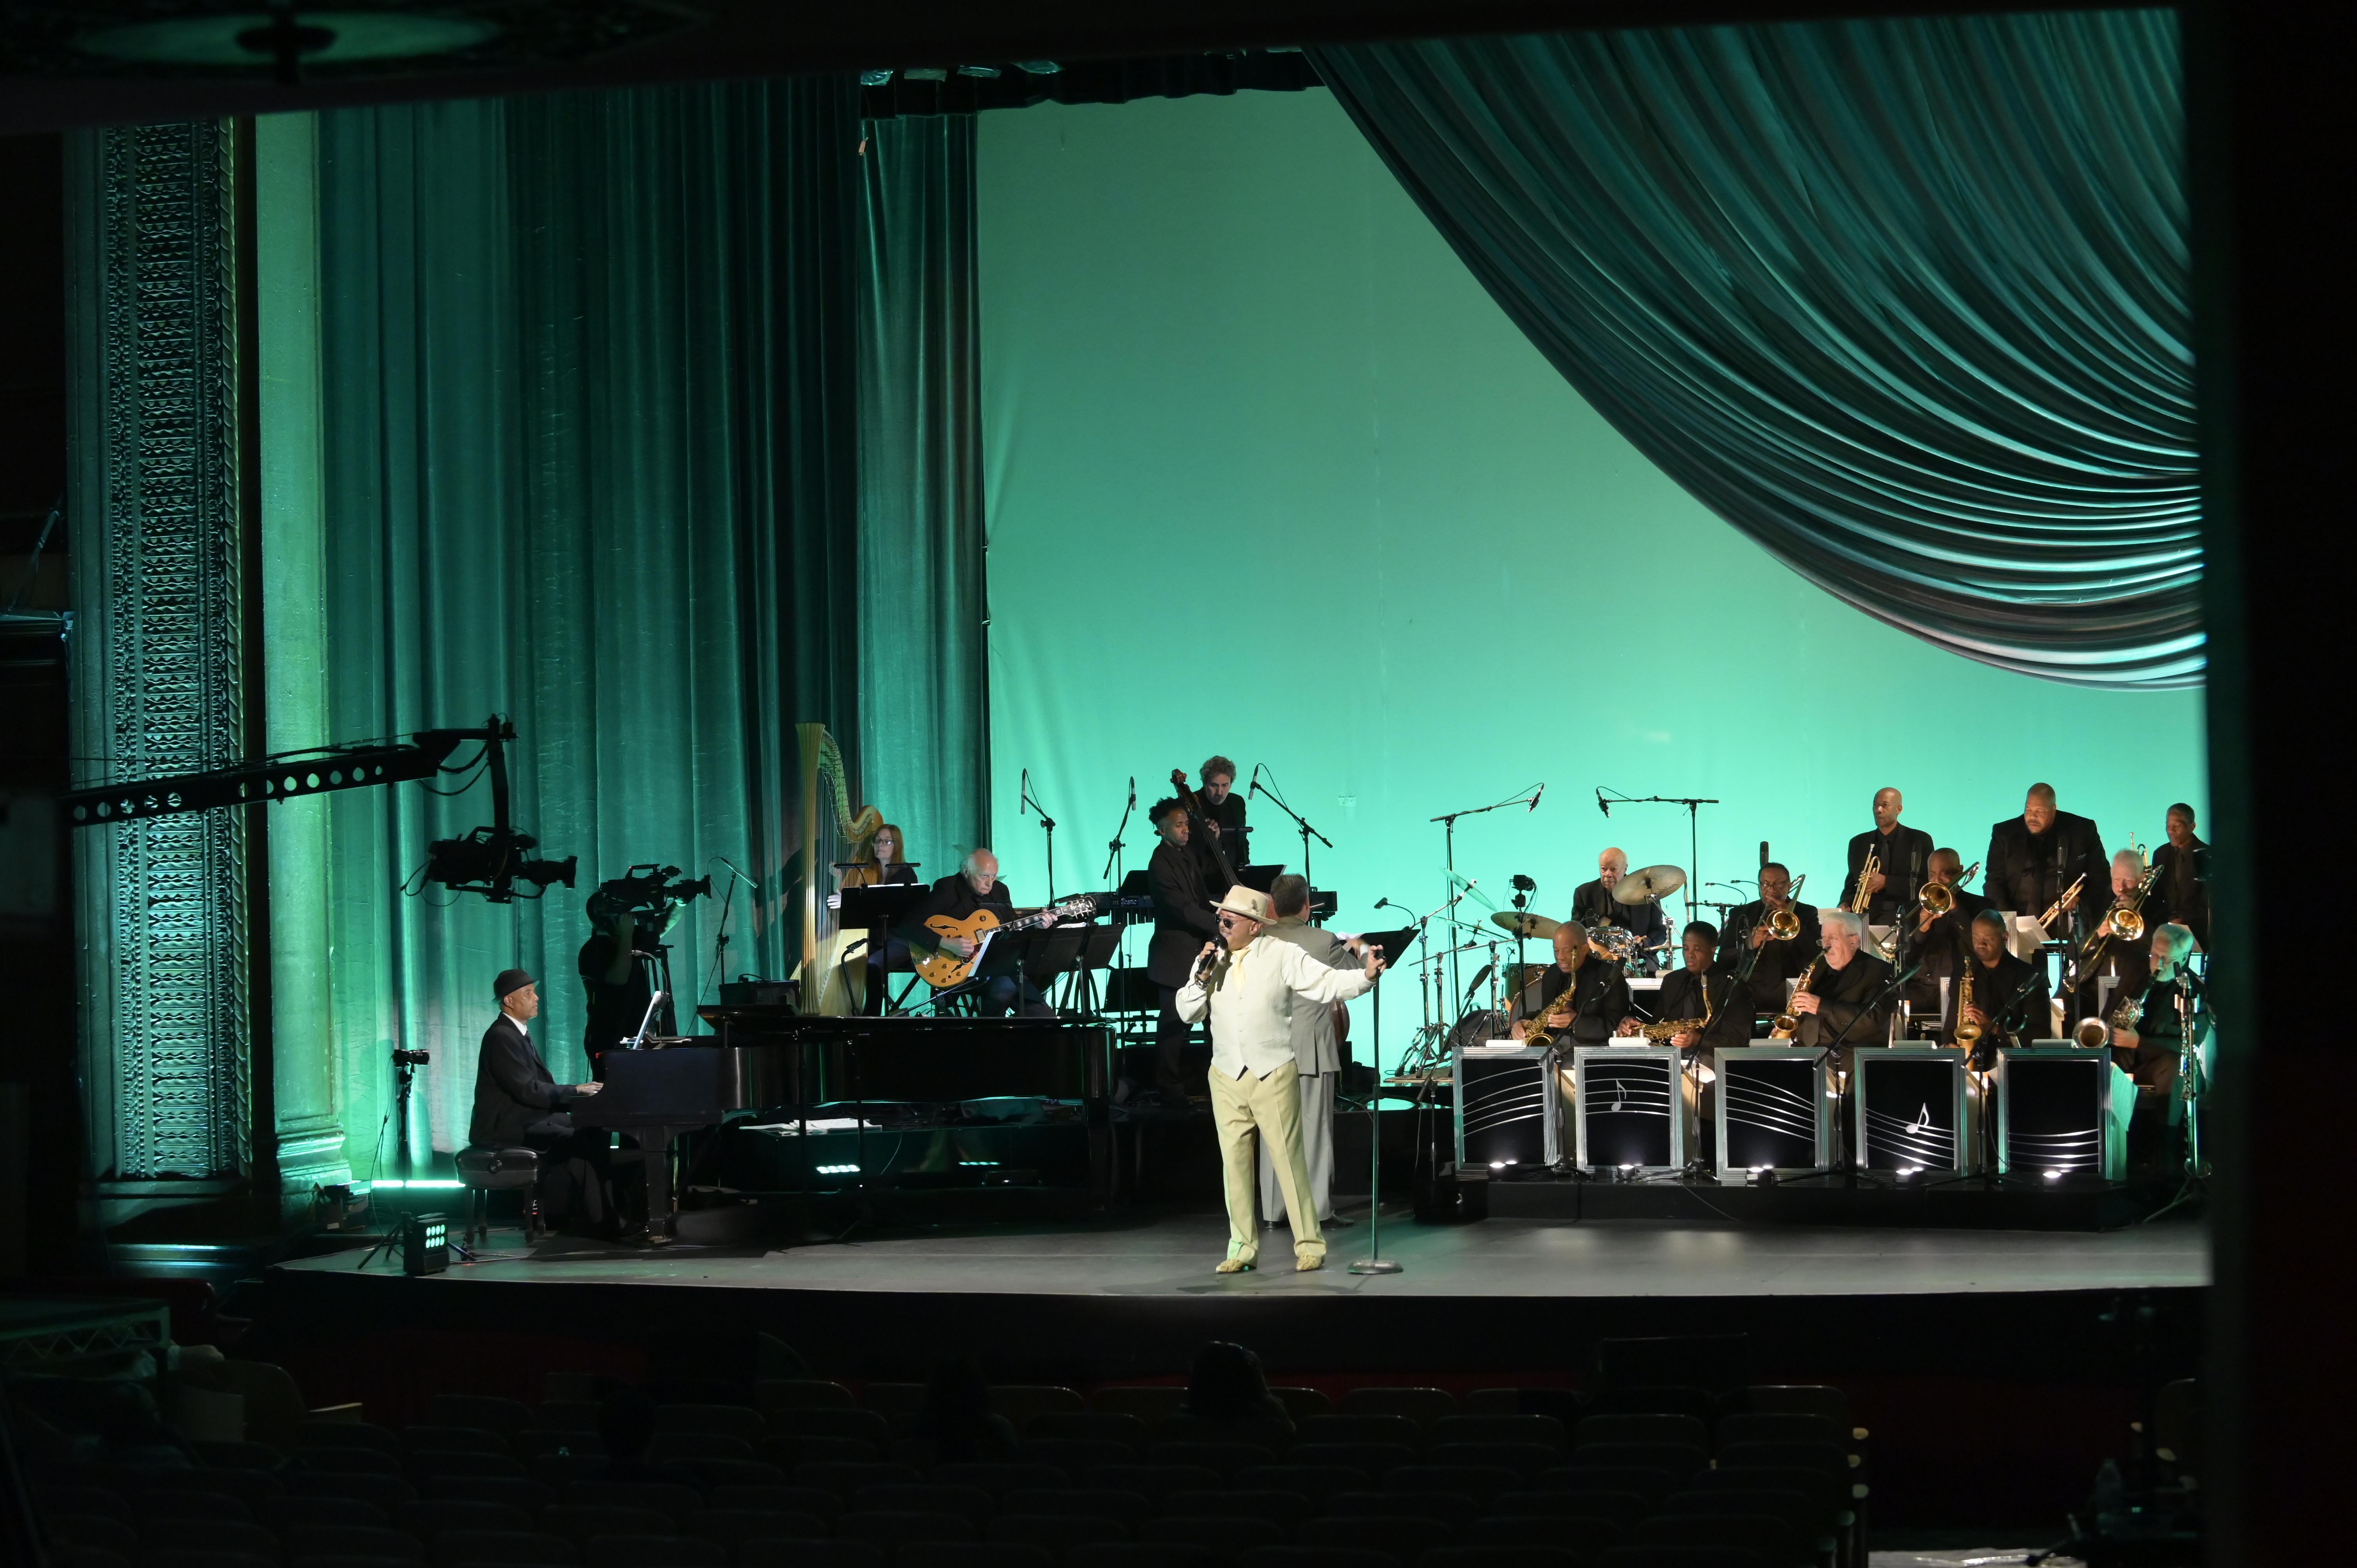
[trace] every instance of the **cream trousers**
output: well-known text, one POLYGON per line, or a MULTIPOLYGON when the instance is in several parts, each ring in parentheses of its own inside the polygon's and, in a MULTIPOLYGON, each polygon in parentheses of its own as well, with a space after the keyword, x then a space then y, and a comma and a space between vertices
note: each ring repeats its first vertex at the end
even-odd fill
MULTIPOLYGON (((1331 1195, 1334 1168, 1332 1114, 1338 1074, 1297 1074, 1303 1154, 1312 1204, 1320 1222, 1333 1216, 1331 1195)), ((1270 1149, 1263 1148, 1258 1165, 1258 1193, 1263 1220, 1282 1221, 1289 1212, 1279 1185, 1277 1162, 1270 1157, 1270 1149)))
POLYGON ((1272 1159, 1292 1222, 1297 1258, 1323 1258, 1327 1249, 1309 1193, 1309 1181, 1304 1155, 1298 1073, 1289 1064, 1259 1078, 1248 1071, 1234 1079, 1214 1069, 1210 1078, 1211 1100, 1223 1166, 1223 1182, 1231 1231, 1228 1258, 1244 1262, 1257 1261, 1255 1154, 1264 1144, 1272 1159))

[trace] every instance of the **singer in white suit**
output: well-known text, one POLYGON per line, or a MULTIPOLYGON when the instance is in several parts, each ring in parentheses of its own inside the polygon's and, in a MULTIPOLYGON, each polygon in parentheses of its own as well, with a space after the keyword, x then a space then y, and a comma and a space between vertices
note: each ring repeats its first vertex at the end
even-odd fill
POLYGON ((1210 1084, 1231 1233, 1228 1252, 1215 1272, 1233 1274, 1254 1267, 1259 1249, 1255 1215, 1255 1151, 1266 1144, 1291 1218, 1297 1271, 1321 1269, 1326 1250, 1304 1158, 1293 1017, 1298 1008, 1326 1009, 1367 993, 1383 968, 1380 948, 1369 950, 1363 970, 1334 970, 1314 960, 1303 947, 1286 940, 1256 940, 1275 918, 1268 895, 1237 885, 1215 907, 1222 939, 1202 948, 1192 975, 1175 1001, 1178 1014, 1189 1025, 1210 1015, 1213 1043, 1210 1084))
MULTIPOLYGON (((1303 1006, 1293 1010, 1291 1026, 1298 1086, 1303 1149, 1313 1210, 1322 1228, 1337 1222, 1330 1198, 1334 1168, 1332 1114, 1342 1060, 1337 1008, 1303 1006)), ((1305 877, 1289 874, 1276 877, 1269 891, 1275 919, 1262 934, 1265 940, 1285 940, 1303 949, 1315 961, 1337 971, 1359 968, 1364 945, 1307 923, 1309 887, 1305 877)), ((1277 1164, 1264 1146, 1258 1165, 1260 1205, 1264 1224, 1283 1221, 1288 1212, 1279 1179, 1277 1164)))

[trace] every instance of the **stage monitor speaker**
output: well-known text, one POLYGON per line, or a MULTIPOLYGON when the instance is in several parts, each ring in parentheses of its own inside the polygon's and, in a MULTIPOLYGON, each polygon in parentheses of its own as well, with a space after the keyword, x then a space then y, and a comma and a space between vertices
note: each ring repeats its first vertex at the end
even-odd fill
POLYGON ((1998 1126, 1998 1168, 2001 1173, 2057 1178, 2092 1176, 2115 1182, 2125 1176, 2126 1133, 2137 1094, 2132 1079, 2115 1066, 2110 1050, 2067 1047, 1999 1051, 1995 1077, 1998 1126))
POLYGON ((1820 1174, 1831 1167, 1835 1115, 1824 1051, 1810 1048, 1778 1047, 1727 1047, 1717 1051, 1717 1165, 1722 1185, 1745 1185, 1757 1172, 1772 1171, 1780 1177, 1820 1174))
POLYGON ((1634 1176, 1683 1171, 1695 1142, 1695 1117, 1679 1084, 1681 1053, 1670 1047, 1579 1047, 1573 1052, 1577 1164, 1583 1171, 1618 1171, 1634 1176))
POLYGON ((1916 1046, 1858 1050, 1855 1057, 1857 1082, 1853 1085, 1855 1159, 1859 1169, 1924 1173, 1930 1176, 1978 1174, 1983 1165, 1980 1151, 1980 1099, 1966 1067, 1966 1053, 1955 1048, 1916 1046))
POLYGON ((1524 1047, 1509 1039, 1479 1044, 1460 1044, 1452 1054, 1452 1076, 1457 1162, 1461 1168, 1480 1168, 1498 1174, 1514 1168, 1539 1168, 1552 1165, 1558 1156, 1558 1131, 1548 1103, 1552 1050, 1524 1047))

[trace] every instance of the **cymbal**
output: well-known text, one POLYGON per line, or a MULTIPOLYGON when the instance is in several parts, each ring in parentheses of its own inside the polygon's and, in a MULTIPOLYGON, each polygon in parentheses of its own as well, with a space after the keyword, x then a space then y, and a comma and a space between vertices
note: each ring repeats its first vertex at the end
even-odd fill
POLYGON ((1675 865, 1661 865, 1645 867, 1624 875, 1612 890, 1614 900, 1624 905, 1637 905, 1672 894, 1684 886, 1686 878, 1683 870, 1675 865))
POLYGON ((1560 921, 1535 913, 1518 911, 1500 911, 1489 917, 1492 923, 1520 936, 1539 940, 1550 940, 1560 929, 1560 921))

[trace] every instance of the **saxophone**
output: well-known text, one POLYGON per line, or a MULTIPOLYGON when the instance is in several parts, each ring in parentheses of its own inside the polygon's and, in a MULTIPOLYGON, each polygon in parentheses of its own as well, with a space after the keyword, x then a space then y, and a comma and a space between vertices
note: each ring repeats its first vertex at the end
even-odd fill
MULTIPOLYGON (((1795 1036, 1800 1026, 1800 1019, 1794 1013, 1785 1012, 1775 1018, 1769 1038, 1775 1039, 1790 1039, 1795 1036)), ((1823 961, 1822 954, 1812 959, 1800 976, 1795 988, 1794 997, 1806 991, 1823 961)))
POLYGON ((1676 1035, 1691 1031, 1703 1031, 1708 1029, 1717 1010, 1709 995, 1706 975, 1699 979, 1706 1004, 1705 1015, 1699 1018, 1663 1020, 1643 1025, 1641 1031, 1643 1037, 1652 1044, 1665 1043, 1676 1035))
POLYGON ((1957 1023, 1953 1034, 1953 1044, 1970 1053, 1979 1043, 1985 1035, 1982 1026, 1970 1021, 1968 1015, 1973 1006, 1974 999, 1972 969, 1975 961, 1967 954, 1957 1001, 1957 1023))

